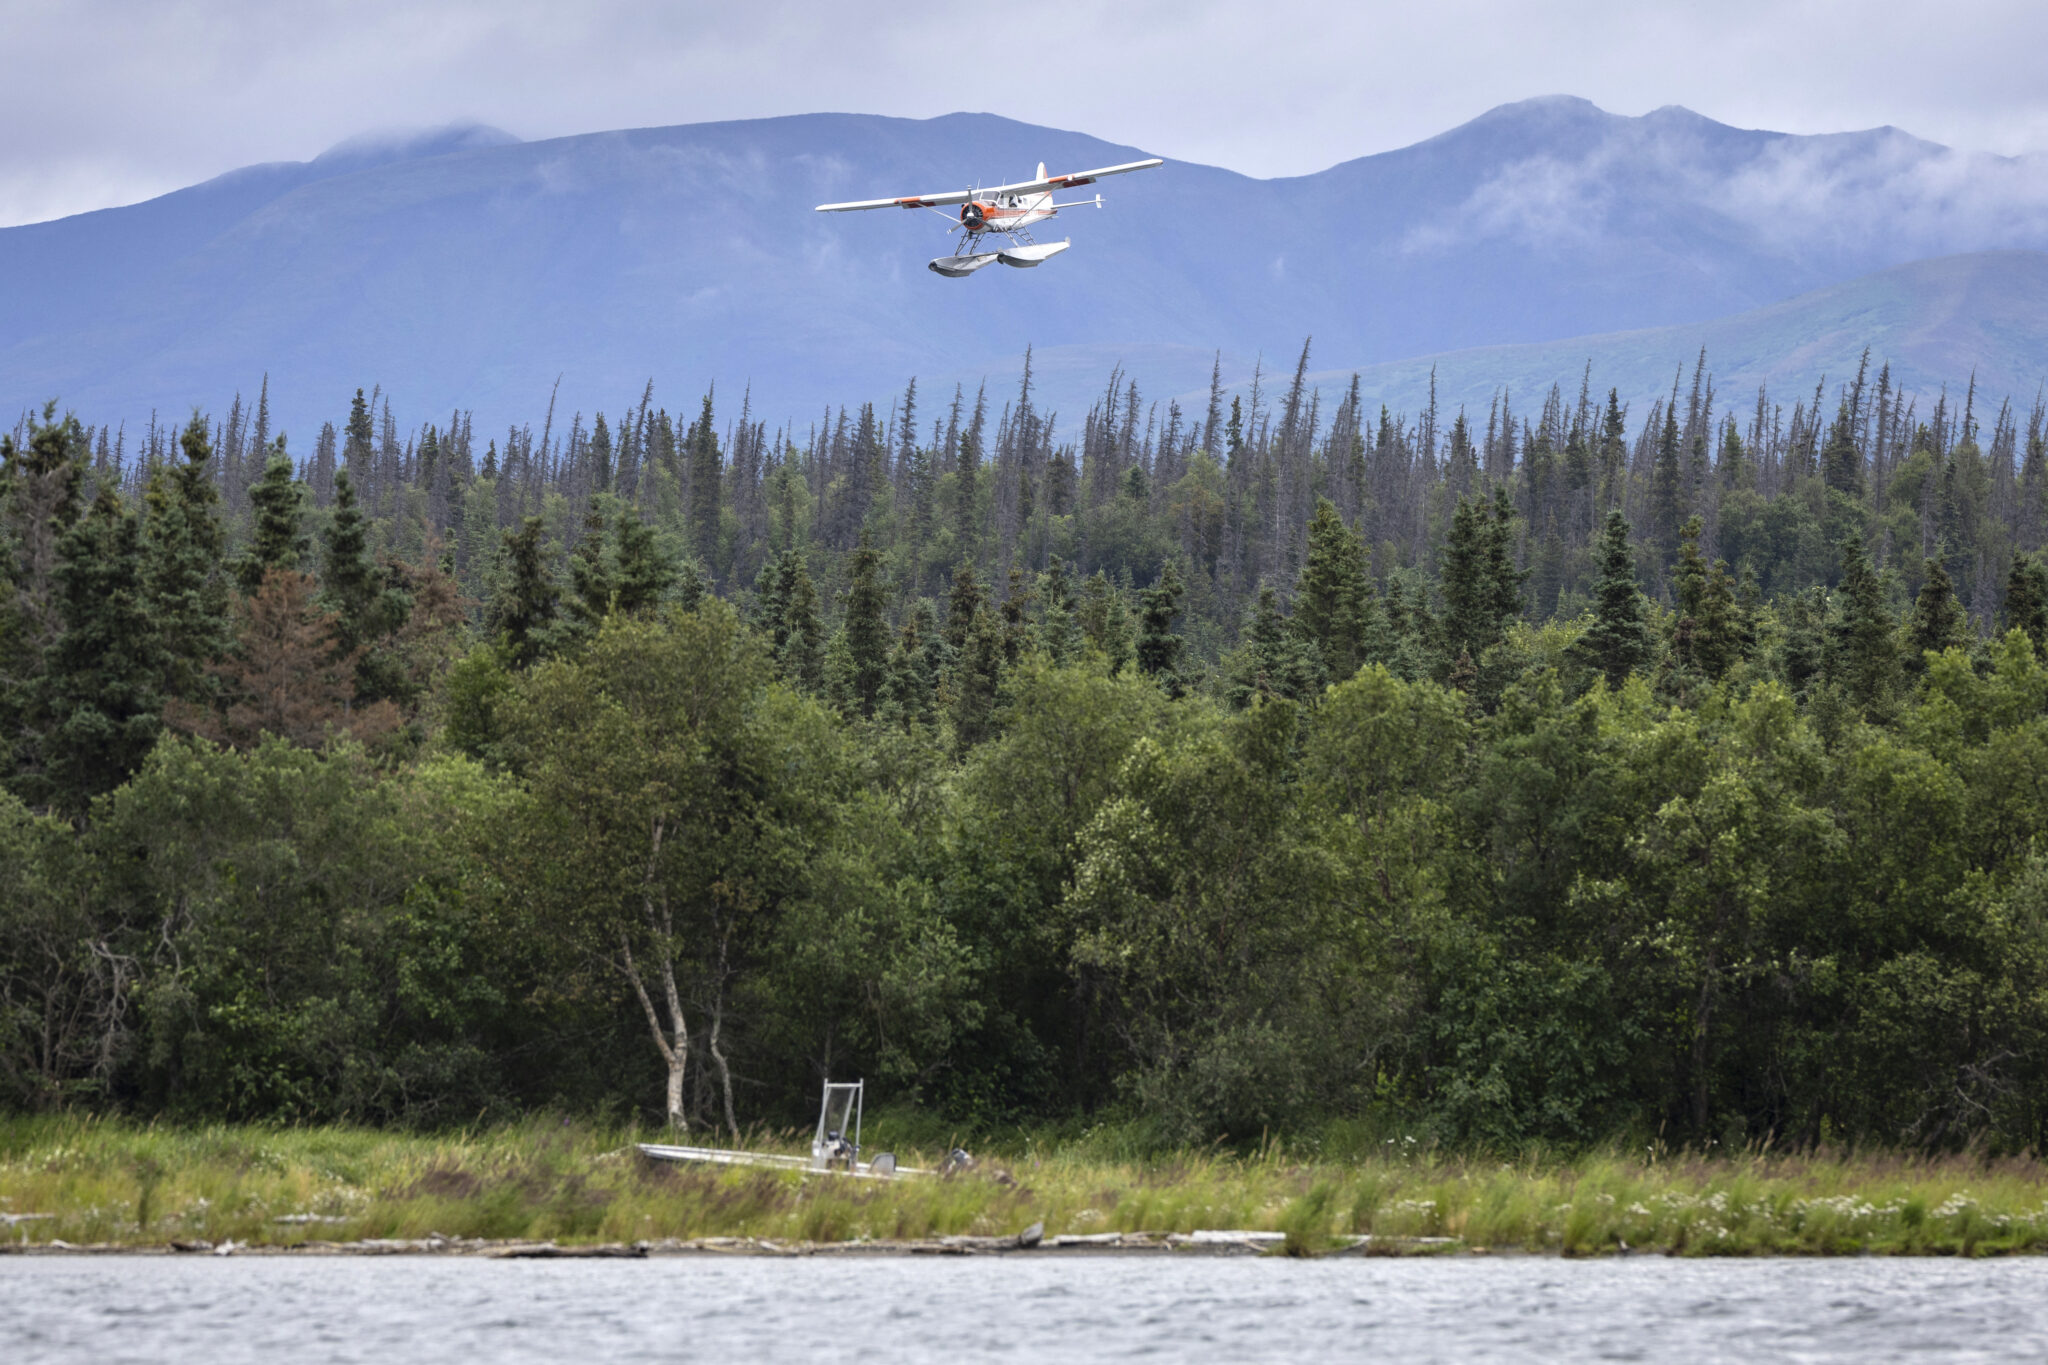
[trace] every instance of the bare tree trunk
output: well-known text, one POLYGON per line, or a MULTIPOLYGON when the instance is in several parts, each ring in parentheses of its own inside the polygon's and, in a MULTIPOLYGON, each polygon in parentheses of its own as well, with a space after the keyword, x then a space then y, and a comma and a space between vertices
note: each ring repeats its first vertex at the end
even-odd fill
POLYGON ((724 993, 729 949, 730 928, 721 940, 719 970, 713 996, 712 1021, 707 1040, 709 1051, 719 1071, 724 1109, 727 1126, 735 1141, 739 1138, 729 1066, 726 1058, 719 1045, 722 1030, 724 993))
POLYGON ((672 964, 665 961, 662 967, 672 1026, 672 1036, 665 1030, 633 957, 628 936, 622 928, 620 935, 620 969, 630 982, 643 1008, 653 1040, 667 1067, 666 1114, 668 1125, 679 1132, 688 1130, 682 1099, 688 1060, 688 1032, 678 1000, 672 964))
POLYGON ((726 1124, 735 1140, 740 1138, 736 1120, 731 1077, 727 1060, 719 1046, 719 1037, 722 1026, 722 990, 720 1004, 714 1008, 712 1023, 708 1038, 709 1051, 719 1071, 726 1124))

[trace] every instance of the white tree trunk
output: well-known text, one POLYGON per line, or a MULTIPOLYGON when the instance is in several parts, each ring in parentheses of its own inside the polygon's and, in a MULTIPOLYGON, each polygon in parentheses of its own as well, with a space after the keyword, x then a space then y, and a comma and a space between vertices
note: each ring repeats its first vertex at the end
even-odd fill
POLYGON ((683 1110, 683 1091, 687 1058, 687 1048, 681 1049, 670 1049, 666 1058, 668 1066, 667 1078, 666 1109, 669 1125, 679 1131, 688 1129, 683 1110))
POLYGON ((628 936, 622 928, 620 935, 620 969, 630 982, 642 1006, 653 1040, 667 1067, 666 1113, 669 1126, 678 1131, 687 1131, 688 1124, 683 1108, 683 1092, 688 1060, 688 1030, 675 982, 672 962, 664 958, 660 966, 670 1018, 669 1026, 665 1028, 632 953, 628 936))
POLYGON ((722 1030, 723 1015, 722 992, 719 1004, 714 1010, 710 1031, 708 1035, 708 1049, 719 1071, 726 1124, 736 1143, 740 1136, 736 1120, 731 1077, 727 1060, 719 1045, 719 1037, 722 1030))

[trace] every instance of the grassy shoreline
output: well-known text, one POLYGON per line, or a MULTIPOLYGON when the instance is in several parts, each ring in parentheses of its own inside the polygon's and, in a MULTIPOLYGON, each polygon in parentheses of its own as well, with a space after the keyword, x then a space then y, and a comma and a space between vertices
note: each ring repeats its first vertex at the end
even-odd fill
MULTIPOLYGON (((1103 1158, 1085 1141, 990 1151, 974 1173, 886 1184, 755 1169, 711 1170, 645 1162, 631 1146, 658 1134, 548 1120, 431 1137, 343 1127, 161 1126, 65 1117, 0 1119, 0 1227, 11 1250, 60 1242, 150 1248, 198 1241, 284 1248, 311 1243, 439 1238, 598 1244, 670 1243, 725 1237, 783 1244, 906 1243, 949 1236, 1003 1237, 1042 1221, 1046 1235, 1244 1230, 1286 1233, 1285 1250, 1314 1254, 1369 1235, 1378 1246, 1476 1250, 1593 1255, 1629 1250, 1687 1255, 2002 1254, 2048 1251, 2048 1165, 2032 1158, 1750 1153, 1724 1157, 1605 1153, 1515 1161, 1402 1146, 1350 1160, 1294 1156, 1279 1142, 1244 1157, 1199 1150, 1146 1160, 1103 1158)), ((907 1165, 932 1155, 898 1148, 907 1165)), ((789 1136, 756 1145, 796 1149, 789 1136)))

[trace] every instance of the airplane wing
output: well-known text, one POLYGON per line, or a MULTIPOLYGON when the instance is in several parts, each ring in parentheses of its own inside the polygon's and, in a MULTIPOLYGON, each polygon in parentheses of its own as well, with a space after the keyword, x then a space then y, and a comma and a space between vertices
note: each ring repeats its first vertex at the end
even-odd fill
POLYGON ((1156 167, 1164 163, 1159 157, 1131 163, 1013 184, 935 194, 818 205, 815 211, 824 212, 856 211, 894 207, 913 209, 965 203, 976 196, 1031 193, 1083 186, 1105 177, 1156 167))
POLYGON ((818 205, 814 211, 824 212, 860 211, 893 207, 914 209, 966 203, 973 195, 974 191, 963 190, 923 195, 818 205))
POLYGON ((1063 189, 1083 186, 1105 177, 1156 167, 1164 163, 1160 157, 1064 175, 1056 175, 1032 181, 983 189, 980 193, 990 195, 1040 192, 1050 189, 1063 189))

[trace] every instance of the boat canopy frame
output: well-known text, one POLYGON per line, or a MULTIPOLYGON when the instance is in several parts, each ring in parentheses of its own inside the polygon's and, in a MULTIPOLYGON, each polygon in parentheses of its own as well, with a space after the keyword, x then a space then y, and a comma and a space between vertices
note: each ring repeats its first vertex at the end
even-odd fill
POLYGON ((843 1162, 847 1170, 854 1171, 859 1156, 864 1093, 864 1081, 834 1083, 827 1079, 823 1085, 820 1114, 811 1149, 811 1168, 817 1170, 827 1170, 836 1162, 843 1162))

